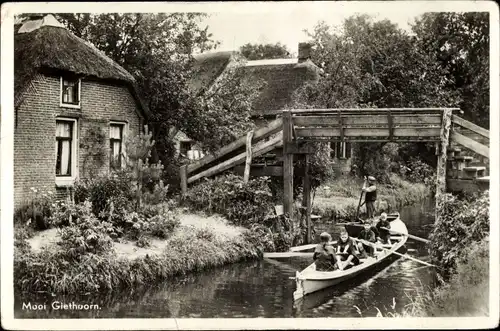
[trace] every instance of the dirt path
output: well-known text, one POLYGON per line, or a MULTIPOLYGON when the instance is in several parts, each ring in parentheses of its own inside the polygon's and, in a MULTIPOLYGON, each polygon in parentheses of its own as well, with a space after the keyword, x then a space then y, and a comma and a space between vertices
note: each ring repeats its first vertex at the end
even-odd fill
MULTIPOLYGON (((216 234, 230 238, 233 238, 241 234, 244 228, 230 225, 226 219, 218 215, 206 216, 190 213, 182 213, 179 215, 180 225, 172 235, 172 237, 181 236, 187 232, 199 229, 207 228, 211 230, 216 234)), ((119 242, 114 242, 113 246, 116 252, 119 256, 131 259, 149 254, 159 254, 168 247, 168 240, 164 240, 156 238, 150 238, 151 246, 146 248, 136 246, 135 242, 123 239, 119 242)), ((43 247, 52 247, 56 246, 59 239, 59 233, 57 228, 37 232, 33 237, 27 240, 34 252, 40 252, 43 247)))

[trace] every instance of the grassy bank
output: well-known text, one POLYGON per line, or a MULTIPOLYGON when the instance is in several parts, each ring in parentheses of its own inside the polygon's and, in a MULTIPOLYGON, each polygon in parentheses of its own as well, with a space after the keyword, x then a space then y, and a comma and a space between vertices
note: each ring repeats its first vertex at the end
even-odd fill
POLYGON ((257 239, 244 229, 230 225, 223 219, 218 217, 205 217, 193 214, 180 215, 180 224, 167 240, 149 238, 149 247, 138 247, 136 242, 122 238, 113 242, 110 250, 104 253, 85 253, 77 257, 68 256, 68 251, 62 246, 61 231, 53 229, 35 233, 31 238, 23 237, 18 228, 17 233, 14 264, 15 287, 17 291, 33 292, 61 293, 114 292, 168 279, 173 276, 214 267, 247 259, 260 258, 262 250, 257 239))
MULTIPOLYGON (((359 201, 363 180, 347 176, 334 179, 326 183, 318 188, 314 200, 313 213, 322 215, 323 219, 333 221, 339 221, 349 219, 355 215, 359 201)), ((412 183, 403 179, 393 174, 390 176, 391 184, 377 184, 378 198, 376 205, 377 212, 386 211, 394 211, 401 207, 413 204, 423 200, 429 196, 431 192, 430 188, 422 183, 412 183)), ((365 212, 364 205, 360 210, 361 214, 365 212)))

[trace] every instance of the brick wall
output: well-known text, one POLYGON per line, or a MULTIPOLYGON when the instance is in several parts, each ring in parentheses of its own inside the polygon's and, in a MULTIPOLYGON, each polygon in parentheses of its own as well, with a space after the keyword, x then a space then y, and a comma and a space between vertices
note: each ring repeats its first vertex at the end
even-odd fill
POLYGON ((81 87, 81 109, 64 108, 60 107, 60 82, 59 77, 47 76, 39 76, 32 81, 36 92, 26 95, 17 112, 17 123, 14 136, 14 191, 15 207, 18 207, 31 198, 31 187, 44 191, 52 191, 62 198, 66 193, 67 189, 55 188, 55 141, 56 117, 63 117, 74 118, 78 120, 78 146, 88 134, 89 128, 93 126, 100 128, 105 136, 104 140, 106 155, 103 165, 98 166, 93 158, 86 158, 86 152, 84 148, 78 148, 78 158, 77 173, 80 179, 99 173, 106 173, 109 168, 109 121, 127 122, 128 126, 128 135, 136 135, 140 129, 140 119, 137 113, 139 107, 126 87, 88 80, 82 80, 81 87))

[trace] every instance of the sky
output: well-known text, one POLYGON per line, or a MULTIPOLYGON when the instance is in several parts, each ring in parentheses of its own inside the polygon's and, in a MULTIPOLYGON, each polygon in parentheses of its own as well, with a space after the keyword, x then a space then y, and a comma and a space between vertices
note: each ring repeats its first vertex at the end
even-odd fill
POLYGON ((366 11, 359 7, 344 8, 327 3, 323 6, 309 7, 302 6, 286 8, 282 6, 279 10, 268 10, 262 11, 254 10, 247 12, 221 12, 211 13, 209 17, 202 22, 203 26, 208 26, 213 38, 221 42, 217 50, 236 50, 242 45, 248 43, 275 43, 279 42, 287 46, 292 53, 296 53, 299 42, 308 40, 304 30, 312 31, 313 27, 320 21, 324 21, 329 25, 340 25, 345 18, 357 13, 366 13, 378 20, 388 19, 397 24, 403 29, 410 30, 409 24, 419 15, 425 12, 426 8, 399 9, 393 10, 389 8, 382 10, 376 11, 365 3, 366 11))

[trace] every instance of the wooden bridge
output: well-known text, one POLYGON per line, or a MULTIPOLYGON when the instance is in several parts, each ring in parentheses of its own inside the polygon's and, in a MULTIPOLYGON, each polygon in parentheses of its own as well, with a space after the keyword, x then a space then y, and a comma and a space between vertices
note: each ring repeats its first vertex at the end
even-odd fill
POLYGON ((311 207, 309 165, 309 156, 313 151, 305 142, 315 141, 322 142, 435 142, 438 161, 436 186, 438 195, 446 190, 447 183, 455 189, 468 186, 483 189, 489 187, 489 178, 486 174, 487 167, 473 164, 474 157, 461 150, 458 146, 462 146, 477 157, 489 159, 489 131, 459 117, 452 113, 458 108, 383 108, 363 109, 320 109, 288 110, 282 111, 282 116, 240 138, 215 152, 193 163, 181 167, 180 172, 182 194, 186 193, 189 185, 204 177, 210 177, 229 170, 242 174, 246 182, 250 176, 282 176, 284 180, 284 212, 291 215, 293 206, 293 186, 294 162, 301 158, 305 159, 305 169, 301 169, 304 180, 304 202, 308 226, 310 223, 311 207), (449 176, 448 181, 446 175, 448 169, 449 176))

